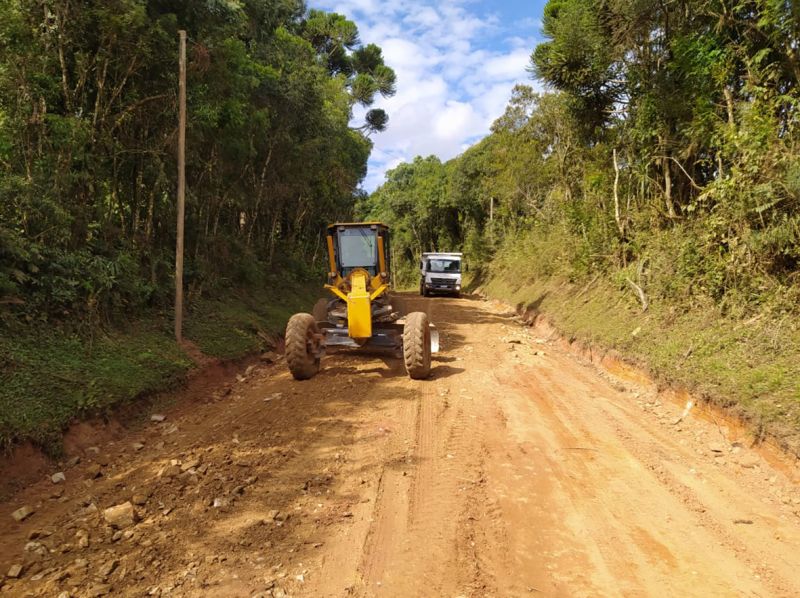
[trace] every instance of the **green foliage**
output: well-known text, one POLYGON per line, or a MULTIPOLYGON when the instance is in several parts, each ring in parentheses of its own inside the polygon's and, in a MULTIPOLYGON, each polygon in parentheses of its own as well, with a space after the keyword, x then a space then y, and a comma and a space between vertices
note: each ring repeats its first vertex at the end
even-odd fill
POLYGON ((418 158, 411 164, 404 164, 387 173, 387 183, 357 206, 358 218, 386 221, 392 225, 392 239, 391 256, 397 284, 401 286, 415 285, 418 278, 416 265, 420 254, 425 251, 453 251, 463 243, 468 225, 463 213, 468 209, 464 202, 452 194, 448 186, 448 174, 446 168, 437 157, 431 156, 427 158, 418 158))
POLYGON ((257 286, 253 286, 246 292, 238 292, 221 299, 204 300, 196 306, 194 316, 187 321, 186 336, 195 341, 203 353, 223 359, 238 359, 266 348, 265 339, 282 330, 293 313, 310 310, 315 296, 319 294, 321 286, 317 284, 301 283, 271 277, 257 286))
MULTIPOLYGON (((396 94, 396 73, 384 63, 381 49, 376 45, 359 46, 358 30, 355 24, 341 15, 312 9, 301 26, 302 35, 309 41, 325 64, 331 75, 341 77, 349 91, 351 104, 359 104, 366 107, 373 104, 377 93, 387 98, 396 94)), ((370 110, 367 114, 362 130, 372 132, 384 131, 389 118, 383 110, 370 110)))
POLYGON ((743 0, 724 6, 709 0, 668 3, 650 1, 550 0, 545 9, 543 30, 546 40, 532 52, 531 69, 551 90, 541 96, 525 85, 515 88, 505 114, 496 121, 489 136, 457 158, 434 170, 422 159, 397 167, 368 201, 369 211, 398 226, 403 256, 411 264, 422 250, 463 247, 477 265, 523 263, 519 256, 526 256, 525 276, 579 281, 600 275, 618 281, 621 292, 631 295, 630 281, 644 289, 651 302, 692 308, 713 303, 723 314, 744 316, 753 312, 795 312, 799 290, 800 184, 800 63, 796 49, 800 43, 800 22, 793 2, 743 0))
POLYGON ((189 31, 187 164, 186 271, 191 295, 257 282, 264 275, 256 269, 275 270, 282 255, 314 256, 325 224, 351 213, 372 145, 366 134, 386 128, 388 117, 383 111, 369 112, 367 125, 357 130, 349 127, 355 104, 370 105, 376 96, 394 94, 395 77, 376 45, 360 46, 356 25, 342 16, 307 10, 299 0, 211 0, 194 3, 142 0, 35 3, 13 0, 0 7, 0 308, 5 319, 112 318, 164 303, 171 293, 175 222, 177 90, 177 30, 189 31))
POLYGON ((108 0, 38 2, 11 0, 0 5, 0 383, 0 446, 25 438, 49 445, 73 417, 100 412, 160 388, 182 375, 191 364, 172 339, 169 311, 174 288, 178 62, 178 29, 188 31, 188 99, 185 279, 188 314, 185 335, 209 354, 225 358, 240 357, 264 346, 264 332, 280 330, 290 311, 308 307, 298 286, 321 269, 320 244, 325 224, 351 215, 372 147, 368 134, 385 128, 389 117, 382 111, 371 111, 365 128, 350 127, 355 107, 395 93, 395 76, 376 45, 361 46, 356 25, 342 16, 307 10, 302 0, 108 0))
POLYGON ((614 59, 613 46, 610 42, 608 29, 602 25, 603 12, 597 3, 582 0, 550 0, 545 7, 542 30, 551 41, 538 45, 532 56, 533 70, 539 78, 547 80, 555 88, 569 92, 572 99, 571 106, 581 121, 586 121, 591 128, 602 126, 607 120, 607 113, 619 95, 619 85, 613 82, 619 69, 614 59))

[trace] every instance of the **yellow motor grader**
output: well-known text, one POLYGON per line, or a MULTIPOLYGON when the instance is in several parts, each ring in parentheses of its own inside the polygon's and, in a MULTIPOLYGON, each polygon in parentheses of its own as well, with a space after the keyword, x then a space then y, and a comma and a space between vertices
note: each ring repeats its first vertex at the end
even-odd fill
POLYGON ((303 313, 295 314, 289 321, 285 333, 287 363, 295 380, 307 380, 317 374, 327 347, 371 347, 393 349, 402 353, 407 373, 414 380, 428 377, 431 367, 431 354, 439 350, 439 334, 424 311, 404 314, 398 298, 390 294, 389 226, 378 222, 332 224, 328 229, 327 240, 329 273, 326 288, 333 295, 332 299, 321 299, 314 308, 314 314, 303 313))

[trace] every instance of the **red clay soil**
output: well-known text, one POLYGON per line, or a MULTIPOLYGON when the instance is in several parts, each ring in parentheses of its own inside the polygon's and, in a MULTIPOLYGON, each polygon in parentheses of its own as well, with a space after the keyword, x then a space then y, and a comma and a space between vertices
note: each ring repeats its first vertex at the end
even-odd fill
POLYGON ((65 471, 65 484, 42 479, 15 495, 0 511, 0 573, 21 564, 19 578, 6 578, 3 591, 15 596, 470 596, 656 596, 800 596, 800 476, 792 464, 773 465, 749 447, 727 423, 690 415, 676 424, 684 405, 662 399, 651 387, 607 375, 536 330, 521 326, 516 315, 498 304, 467 299, 410 299, 413 309, 427 310, 442 332, 442 346, 429 381, 410 381, 397 358, 375 354, 341 353, 326 356, 321 373, 309 382, 294 382, 282 363, 256 366, 182 392, 164 420, 96 440, 97 445, 73 444, 82 461, 65 471), (105 509, 131 501, 134 509, 113 528, 103 514, 105 509), (10 513, 27 504, 35 513, 17 523, 10 513))

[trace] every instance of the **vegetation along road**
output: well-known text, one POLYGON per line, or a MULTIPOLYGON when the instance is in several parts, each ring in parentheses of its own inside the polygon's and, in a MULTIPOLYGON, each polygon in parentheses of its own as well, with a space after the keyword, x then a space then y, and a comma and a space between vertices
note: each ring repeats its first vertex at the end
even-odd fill
POLYGON ((800 594, 800 495, 795 468, 751 451, 739 428, 692 412, 677 424, 684 406, 657 395, 652 388, 607 374, 576 356, 544 329, 524 327, 515 313, 500 304, 476 299, 408 299, 414 309, 426 310, 440 326, 443 346, 428 381, 409 380, 399 358, 343 352, 325 357, 321 374, 307 382, 294 382, 281 358, 235 373, 218 373, 189 385, 175 409, 109 441, 84 430, 70 447, 71 466, 64 470, 66 482, 34 484, 3 507, 9 512, 0 519, 0 553, 3 567, 23 566, 18 579, 7 579, 3 590, 11 595, 150 596, 345 596, 710 595, 789 596, 800 594), (27 505, 34 512, 19 523, 8 514, 27 505))

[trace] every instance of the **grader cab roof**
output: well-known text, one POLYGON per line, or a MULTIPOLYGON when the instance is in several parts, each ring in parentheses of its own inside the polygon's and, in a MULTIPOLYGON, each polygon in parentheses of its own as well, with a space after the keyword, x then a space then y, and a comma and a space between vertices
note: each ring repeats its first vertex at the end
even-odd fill
POLYGON ((372 227, 388 229, 388 225, 380 222, 361 222, 359 223, 338 223, 332 224, 328 226, 328 230, 332 231, 341 227, 348 228, 357 228, 372 227))

